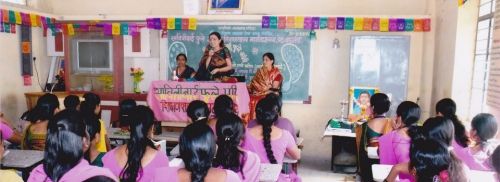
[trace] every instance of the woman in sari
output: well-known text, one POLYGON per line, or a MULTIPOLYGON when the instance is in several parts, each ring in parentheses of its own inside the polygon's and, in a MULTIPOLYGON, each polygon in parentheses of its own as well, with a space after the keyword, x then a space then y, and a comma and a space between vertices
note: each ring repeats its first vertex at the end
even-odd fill
POLYGON ((358 147, 358 161, 359 175, 361 176, 361 180, 369 182, 373 181, 373 177, 371 168, 372 164, 379 164, 379 159, 372 159, 368 157, 368 147, 379 147, 379 137, 385 134, 390 132, 392 129, 392 123, 390 119, 386 117, 386 113, 390 110, 390 101, 387 95, 383 93, 375 93, 370 99, 372 115, 371 119, 364 123, 360 126, 356 128, 359 131, 356 131, 356 140, 358 147))
POLYGON ((268 52, 263 55, 263 66, 258 69, 250 84, 248 88, 250 95, 250 111, 249 120, 255 119, 255 109, 257 102, 266 96, 267 94, 272 93, 279 95, 280 88, 283 80, 283 77, 278 68, 274 66, 275 59, 273 54, 268 52))
POLYGON ((224 42, 221 38, 221 35, 217 32, 212 32, 209 36, 209 44, 205 49, 203 56, 200 61, 199 67, 197 72, 195 76, 196 80, 201 81, 217 80, 222 81, 227 81, 232 74, 234 73, 234 69, 232 67, 232 62, 231 55, 229 49, 225 47, 224 42))

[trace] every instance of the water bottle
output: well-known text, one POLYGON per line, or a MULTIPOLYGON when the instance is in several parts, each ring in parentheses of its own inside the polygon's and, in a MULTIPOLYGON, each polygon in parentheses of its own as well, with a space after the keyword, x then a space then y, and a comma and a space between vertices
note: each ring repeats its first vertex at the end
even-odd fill
POLYGON ((173 73, 173 77, 171 78, 175 81, 178 81, 179 78, 177 77, 176 70, 174 70, 173 73))

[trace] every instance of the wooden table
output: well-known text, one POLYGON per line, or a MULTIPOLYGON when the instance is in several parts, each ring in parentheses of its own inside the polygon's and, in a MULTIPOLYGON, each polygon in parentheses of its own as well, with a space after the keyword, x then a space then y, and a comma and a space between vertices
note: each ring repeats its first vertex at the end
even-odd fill
POLYGON ((343 129, 332 129, 328 127, 326 127, 324 132, 323 137, 332 137, 331 154, 331 170, 335 172, 337 172, 337 170, 336 166, 345 166, 343 165, 335 165, 334 162, 334 157, 338 154, 343 150, 347 151, 351 151, 348 153, 354 153, 356 156, 356 133, 343 129), (353 145, 346 146, 344 145, 348 143, 353 145))
POLYGON ((4 169, 14 169, 18 170, 22 172, 23 179, 25 180, 29 177, 29 173, 30 173, 32 169, 42 162, 44 158, 44 153, 43 151, 31 150, 22 150, 8 149, 1 162, 1 168, 4 169))

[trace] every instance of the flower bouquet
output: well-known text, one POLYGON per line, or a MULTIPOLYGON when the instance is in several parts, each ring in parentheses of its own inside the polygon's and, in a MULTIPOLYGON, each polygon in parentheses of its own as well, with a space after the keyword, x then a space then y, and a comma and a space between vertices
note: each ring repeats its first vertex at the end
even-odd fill
POLYGON ((143 80, 144 70, 143 72, 142 68, 136 68, 132 67, 131 69, 130 67, 131 72, 130 74, 133 78, 133 92, 135 93, 139 93, 141 92, 139 87, 139 83, 143 80))

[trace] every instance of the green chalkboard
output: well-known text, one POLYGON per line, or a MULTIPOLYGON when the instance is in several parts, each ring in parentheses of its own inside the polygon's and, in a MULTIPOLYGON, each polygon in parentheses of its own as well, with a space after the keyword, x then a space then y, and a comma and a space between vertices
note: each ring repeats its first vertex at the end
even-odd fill
POLYGON ((282 85, 283 100, 288 101, 309 101, 310 55, 310 44, 309 31, 305 30, 285 29, 263 29, 258 25, 198 25, 196 31, 174 30, 168 32, 168 75, 169 78, 176 65, 175 56, 180 53, 185 53, 188 58, 188 65, 197 70, 200 59, 208 42, 208 35, 214 31, 221 33, 224 41, 231 53, 233 66, 235 69, 235 76, 245 76, 247 83, 251 81, 257 69, 262 66, 262 55, 267 52, 273 53, 275 57, 275 67, 277 65, 285 79, 282 85))

